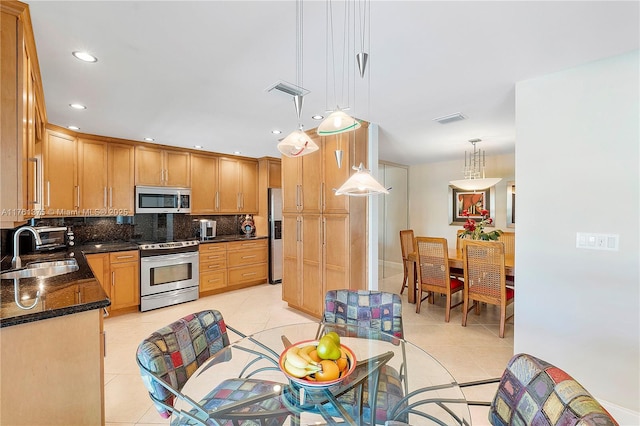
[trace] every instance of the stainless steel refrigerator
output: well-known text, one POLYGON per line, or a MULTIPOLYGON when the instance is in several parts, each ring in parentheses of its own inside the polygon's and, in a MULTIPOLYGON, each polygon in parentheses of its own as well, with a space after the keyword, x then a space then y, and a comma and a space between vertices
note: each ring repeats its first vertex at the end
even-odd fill
POLYGON ((278 188, 268 188, 269 202, 269 257, 270 261, 269 266, 269 282, 272 284, 280 283, 282 280, 283 254, 282 229, 282 190, 278 188))

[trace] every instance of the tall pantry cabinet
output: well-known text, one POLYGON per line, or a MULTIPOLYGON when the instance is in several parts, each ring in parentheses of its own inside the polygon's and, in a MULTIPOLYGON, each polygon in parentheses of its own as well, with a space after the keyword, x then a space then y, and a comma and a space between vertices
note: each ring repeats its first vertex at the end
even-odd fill
POLYGON ((367 200, 363 197, 336 196, 334 192, 354 172, 350 166, 366 162, 368 139, 368 123, 363 122, 359 130, 326 137, 315 136, 315 130, 308 131, 321 150, 298 158, 282 157, 283 219, 283 277, 282 284, 283 298, 290 306, 317 317, 321 317, 324 307, 324 294, 331 289, 367 289, 367 236, 367 200), (337 148, 343 151, 342 167, 338 168, 335 156, 337 148))

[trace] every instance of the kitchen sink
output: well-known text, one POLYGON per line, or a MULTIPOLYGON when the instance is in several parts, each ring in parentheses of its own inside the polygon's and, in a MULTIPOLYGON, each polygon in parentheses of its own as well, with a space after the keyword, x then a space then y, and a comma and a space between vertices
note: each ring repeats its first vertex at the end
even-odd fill
POLYGON ((0 274, 0 279, 15 279, 37 277, 41 277, 46 278, 73 272, 77 271, 79 268, 76 259, 67 259, 62 260, 39 262, 34 262, 21 269, 8 271, 0 274))

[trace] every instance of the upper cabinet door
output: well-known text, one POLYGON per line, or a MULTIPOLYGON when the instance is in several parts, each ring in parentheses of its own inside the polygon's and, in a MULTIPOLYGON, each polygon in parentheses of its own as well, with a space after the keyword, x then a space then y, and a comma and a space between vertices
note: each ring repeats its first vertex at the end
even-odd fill
POLYGON ((258 161, 243 161, 239 161, 241 177, 240 180, 240 212, 245 213, 258 213, 258 161))
POLYGON ((163 162, 164 161, 164 186, 183 187, 190 187, 191 182, 190 165, 190 153, 188 152, 172 151, 168 150, 164 152, 163 162))
POLYGON ((108 208, 111 215, 134 215, 134 210, 135 185, 134 180, 134 147, 130 145, 118 144, 109 144, 108 157, 108 208))
POLYGON ((192 181, 191 192, 192 201, 191 210, 192 214, 210 214, 217 213, 219 209, 218 176, 218 158, 214 156, 192 154, 191 159, 191 174, 195 177, 192 181))
POLYGON ((46 216, 68 216, 75 215, 79 207, 79 189, 76 183, 76 172, 77 142, 75 137, 66 134, 48 130, 44 144, 43 151, 44 177, 44 212, 46 216))
POLYGON ((219 159, 219 204, 221 213, 236 213, 239 211, 240 201, 240 189, 239 191, 240 167, 238 161, 235 159, 223 157, 219 159))
POLYGON ((80 139, 78 142, 78 186, 80 194, 80 215, 87 216, 106 215, 108 204, 108 144, 105 142, 86 139, 80 139))
MULTIPOLYGON (((322 199, 323 175, 322 164, 323 160, 322 155, 322 149, 302 157, 301 183, 300 194, 301 212, 306 213, 321 213, 322 199)), ((321 138, 315 135, 312 139, 321 147, 322 145, 321 138)))
POLYGON ((163 151, 159 149, 140 145, 135 147, 135 184, 140 185, 159 186, 163 185, 164 179, 163 156, 163 151))
POLYGON ((302 158, 291 158, 283 155, 281 160, 282 178, 283 213, 297 213, 300 209, 299 201, 300 193, 301 176, 302 158))

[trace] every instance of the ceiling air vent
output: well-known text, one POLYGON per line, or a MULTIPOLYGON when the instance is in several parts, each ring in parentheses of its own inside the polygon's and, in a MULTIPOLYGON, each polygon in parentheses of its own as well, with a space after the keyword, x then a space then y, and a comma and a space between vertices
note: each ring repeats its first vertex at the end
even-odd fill
POLYGON ((267 92, 280 93, 289 96, 296 96, 301 95, 303 96, 309 93, 309 91, 303 88, 288 82, 283 81, 279 81, 274 84, 270 86, 266 90, 267 92))
POLYGON ((458 112, 456 113, 450 114, 448 115, 435 118, 432 120, 442 124, 447 124, 453 122, 460 121, 466 119, 466 117, 460 113, 458 112))

